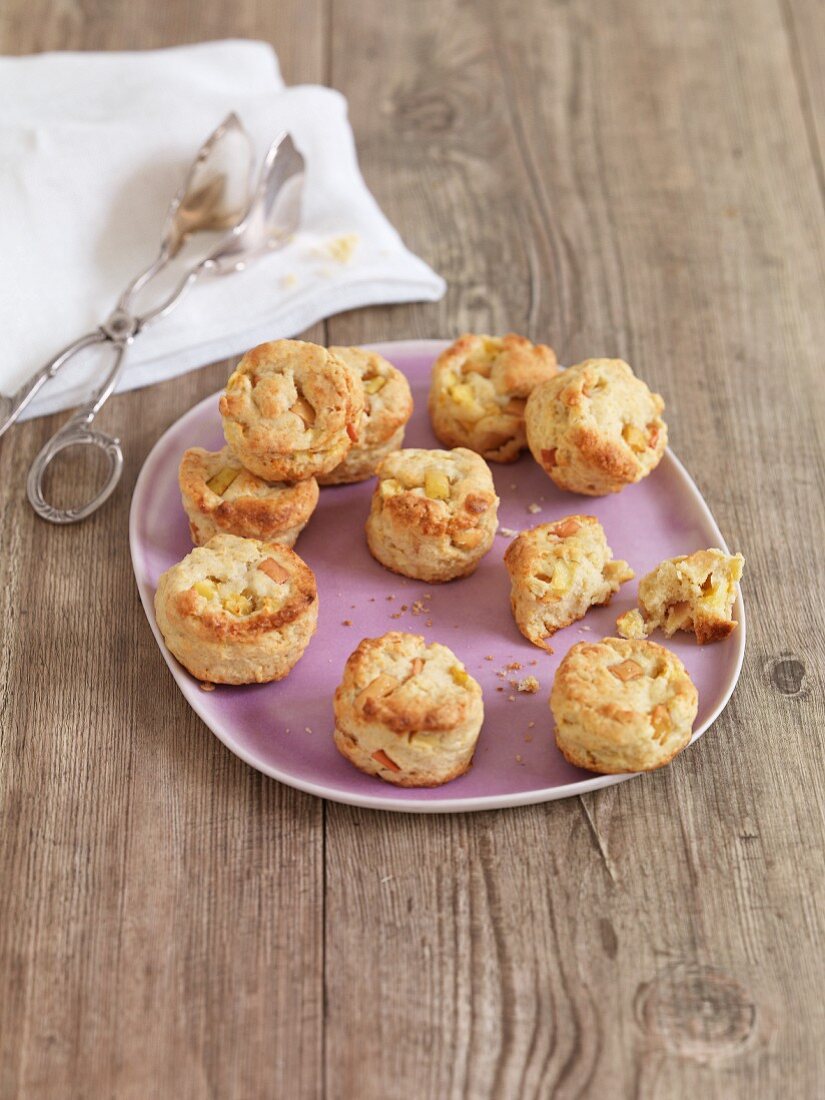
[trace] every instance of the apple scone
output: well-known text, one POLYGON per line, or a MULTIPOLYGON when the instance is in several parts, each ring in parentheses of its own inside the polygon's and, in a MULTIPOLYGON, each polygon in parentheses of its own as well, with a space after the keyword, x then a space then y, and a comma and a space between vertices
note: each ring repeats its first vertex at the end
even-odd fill
POLYGON ((381 462, 388 454, 402 447, 405 427, 413 412, 413 402, 409 384, 404 374, 378 353, 355 347, 330 347, 330 351, 349 367, 360 379, 364 394, 364 409, 358 429, 358 441, 335 468, 319 477, 320 485, 348 484, 361 481, 374 476, 381 462))
POLYGON ((444 582, 471 574, 492 545, 497 525, 498 500, 489 468, 480 456, 464 448, 449 450, 406 449, 392 453, 381 464, 366 526, 367 544, 376 560, 392 571, 427 582, 444 582))
POLYGON ((301 657, 316 629, 318 610, 316 582, 312 571, 295 552, 281 544, 218 534, 203 547, 197 547, 160 577, 155 597, 156 620, 169 650, 192 675, 202 681, 227 684, 243 684, 279 680, 285 677, 301 657))
POLYGON ((555 676, 549 704, 555 721, 555 737, 558 748, 571 764, 605 775, 652 770, 668 763, 689 743, 698 709, 698 693, 681 661, 669 650, 649 641, 606 638, 597 643, 578 642, 564 657, 555 676))
POLYGON ((346 662, 342 680, 334 695, 334 742, 340 752, 360 770, 402 787, 437 787, 465 773, 471 764, 484 715, 481 687, 449 648, 437 643, 427 644, 422 636, 392 631, 378 638, 364 638, 346 662))
POLYGON ((363 387, 357 374, 333 353, 315 344, 294 340, 280 340, 259 345, 246 353, 230 377, 219 404, 225 438, 233 454, 244 467, 265 480, 295 482, 329 472, 341 462, 358 439, 358 427, 363 410, 363 387))
POLYGON ((557 486, 564 490, 594 496, 617 492, 647 476, 659 463, 667 444, 667 428, 661 415, 664 408, 663 399, 638 378, 625 361, 613 359, 592 359, 566 369, 534 390, 528 399, 525 412, 526 433, 529 447, 535 459, 557 486))
POLYGON ((541 524, 518 535, 507 548, 504 559, 511 581, 511 607, 517 625, 522 634, 535 645, 549 650, 548 639, 558 630, 583 617, 590 607, 607 604, 620 586, 635 575, 624 560, 614 560, 602 526, 594 516, 572 515, 555 522, 541 524))
POLYGON ((736 597, 736 585, 743 574, 744 558, 740 553, 732 556, 714 547, 664 561, 640 581, 638 594, 639 608, 626 613, 617 619, 617 630, 624 638, 643 638, 659 627, 668 638, 678 630, 694 633, 700 646, 726 638, 738 625, 731 615, 736 597))
POLYGON ((276 542, 292 547, 313 513, 319 498, 318 484, 313 477, 294 483, 265 481, 241 466, 227 446, 215 453, 195 446, 184 453, 179 470, 179 485, 184 509, 188 517, 192 540, 195 545, 203 545, 220 532, 247 538, 276 542))
POLYGON ((434 432, 441 443, 448 447, 464 446, 478 453, 488 460, 499 462, 513 462, 527 445, 524 418, 526 400, 535 387, 553 377, 558 371, 556 356, 552 348, 513 334, 502 337, 464 334, 438 357, 433 367, 429 400, 429 412, 434 432))

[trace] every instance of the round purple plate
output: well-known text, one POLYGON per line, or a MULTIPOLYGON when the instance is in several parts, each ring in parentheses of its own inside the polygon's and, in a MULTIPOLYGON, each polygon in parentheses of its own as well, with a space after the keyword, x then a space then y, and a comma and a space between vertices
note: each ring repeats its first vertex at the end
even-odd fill
MULTIPOLYGON (((630 778, 595 775, 568 765, 555 747, 548 699, 556 665, 574 642, 615 634, 615 616, 635 605, 636 581, 625 585, 609 607, 592 609, 585 619, 554 635, 554 655, 545 654, 526 641, 516 628, 509 608, 509 580, 501 559, 510 539, 500 534, 474 576, 445 585, 427 585, 394 575, 377 564, 367 551, 363 530, 375 481, 323 489, 317 511, 295 548, 316 573, 320 599, 319 626, 310 646, 288 678, 280 683, 203 690, 166 650, 155 620, 153 598, 158 576, 191 549, 187 520, 180 503, 176 474, 183 450, 194 444, 217 450, 223 442, 216 395, 195 406, 160 438, 146 460, 134 490, 130 518, 130 542, 133 565, 144 609, 167 664, 189 704, 226 746, 250 765, 287 784, 322 797, 359 806, 411 812, 467 811, 536 803, 586 792, 630 778), (471 771, 438 789, 401 790, 359 772, 338 753, 332 742, 332 697, 346 659, 361 639, 391 630, 414 631, 451 647, 483 687, 486 717, 471 771), (536 675, 541 687, 536 695, 519 693, 509 683, 527 675, 536 675)), ((602 523, 615 556, 628 560, 640 578, 664 558, 711 546, 726 548, 716 523, 685 469, 669 450, 652 476, 616 495, 594 499, 559 492, 527 453, 516 464, 491 466, 500 500, 500 527, 519 530, 575 512, 594 513, 602 523)), ((741 593, 734 612, 740 626, 727 641, 701 648, 685 633, 666 643, 681 657, 697 686, 700 700, 694 740, 708 728, 729 700, 741 667, 746 636, 741 593)), ((429 369, 444 341, 408 341, 374 346, 408 375, 416 404, 405 442, 410 447, 437 447, 426 410, 429 369)))

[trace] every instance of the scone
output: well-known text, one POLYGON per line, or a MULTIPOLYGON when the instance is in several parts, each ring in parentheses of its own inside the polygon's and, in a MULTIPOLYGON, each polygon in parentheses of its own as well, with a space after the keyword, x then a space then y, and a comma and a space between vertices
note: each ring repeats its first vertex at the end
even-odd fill
POLYGON ((315 577, 310 568, 292 550, 280 544, 218 534, 205 546, 196 548, 160 577, 155 597, 155 608, 158 625, 170 651, 195 678, 212 683, 242 684, 280 680, 286 676, 304 652, 316 628, 318 605, 315 577))
POLYGON ((219 405, 226 442, 240 463, 257 476, 270 481, 298 481, 326 473, 338 465, 358 439, 357 430, 363 409, 363 389, 358 375, 333 353, 315 344, 293 340, 280 340, 259 345, 246 353, 230 377, 219 405))
POLYGON ((332 347, 328 349, 355 372, 361 381, 364 393, 364 412, 358 428, 358 443, 353 446, 338 466, 318 478, 321 485, 333 485, 358 482, 374 476, 382 458, 402 446, 405 426, 413 412, 413 401, 409 385, 405 376, 387 360, 379 354, 356 347, 332 347))
POLYGON ((591 606, 607 604, 622 584, 634 576, 633 570, 623 560, 614 560, 602 526, 594 516, 572 515, 556 522, 541 524, 518 535, 507 548, 504 559, 511 581, 511 606, 516 623, 523 635, 535 645, 550 650, 547 639, 558 630, 583 617, 591 606))
POLYGON ((470 766, 484 716, 481 687, 449 648, 438 643, 428 644, 422 636, 392 631, 378 638, 364 638, 346 662, 342 680, 334 695, 335 743, 340 752, 362 771, 403 787, 437 787, 465 773, 470 766))
POLYGON ((558 748, 570 764, 607 775, 651 770, 666 764, 689 743, 698 708, 698 693, 680 660, 668 650, 652 642, 606 638, 597 643, 580 642, 572 647, 558 667, 549 702, 556 724, 555 735, 558 748))
POLYGON ((616 492, 648 475, 659 463, 667 444, 667 428, 661 416, 665 404, 659 395, 651 392, 623 360, 591 359, 563 371, 534 390, 528 399, 525 414, 527 440, 533 456, 558 487, 564 490, 594 496, 616 492))
POLYGON ((524 414, 526 400, 535 387, 553 377, 558 371, 556 357, 552 348, 513 334, 502 337, 465 334, 442 353, 434 363, 429 398, 429 411, 434 432, 440 441, 447 447, 464 446, 480 454, 486 459, 498 462, 513 462, 526 445, 524 414))
POLYGON ((388 569, 412 578, 434 583, 447 581, 471 574, 492 545, 497 525, 498 500, 490 471, 483 459, 466 448, 450 450, 406 449, 392 453, 381 464, 366 526, 367 542, 372 555, 388 569))
POLYGON ((668 638, 678 630, 693 632, 700 645, 720 640, 728 636, 739 624, 731 617, 736 595, 735 586, 742 576, 744 559, 741 553, 731 556, 718 549, 712 548, 664 561, 641 580, 639 587, 639 610, 629 611, 617 619, 617 630, 623 637, 643 638, 659 627, 668 638))
POLYGON ((183 506, 189 519, 191 537, 195 545, 203 545, 216 534, 223 532, 243 537, 275 542, 292 547, 313 513, 319 497, 318 485, 314 477, 294 483, 264 481, 240 466, 227 446, 215 453, 197 447, 188 449, 184 454, 179 469, 179 483, 183 506))

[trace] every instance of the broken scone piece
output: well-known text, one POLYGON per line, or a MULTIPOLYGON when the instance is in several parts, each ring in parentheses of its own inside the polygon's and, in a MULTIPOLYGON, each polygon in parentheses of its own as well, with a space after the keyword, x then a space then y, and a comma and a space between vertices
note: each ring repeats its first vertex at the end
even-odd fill
POLYGON ((513 462, 527 445, 524 421, 524 410, 527 399, 535 387, 553 377, 558 370, 555 352, 549 346, 531 343, 528 339, 514 334, 498 337, 465 333, 439 356, 434 364, 429 399, 429 410, 434 432, 445 446, 464 446, 480 454, 489 461, 513 462))
POLYGON ((569 763, 604 775, 652 770, 666 764, 689 743, 698 708, 698 693, 681 661, 671 652, 653 642, 607 638, 597 643, 578 642, 563 658, 555 677, 550 700, 557 746, 569 763))
POLYGON ((190 448, 184 453, 179 470, 179 484, 183 506, 188 516, 192 540, 195 545, 203 545, 215 535, 223 532, 247 538, 278 542, 291 547, 311 517, 319 498, 318 484, 313 477, 294 483, 265 481, 242 467, 226 446, 216 453, 198 447, 190 448))
POLYGON ((347 660, 342 680, 334 696, 335 729, 333 738, 337 749, 361 771, 402 787, 437 787, 465 773, 470 766, 484 716, 481 687, 449 648, 437 643, 428 644, 422 636, 392 631, 378 638, 365 638, 347 660))
POLYGON ((583 617, 591 606, 606 605, 622 584, 634 576, 633 570, 623 560, 614 560, 602 526, 594 516, 576 514, 552 523, 541 524, 520 534, 507 548, 504 559, 511 581, 511 606, 516 623, 523 635, 535 645, 550 651, 547 639, 558 630, 583 617))
POLYGON ((161 575, 155 597, 156 620, 170 652, 196 679, 211 683, 242 684, 280 680, 290 672, 303 653, 316 629, 318 609, 316 582, 311 569, 292 550, 280 544, 218 534, 161 575))
POLYGON ((741 554, 729 555, 719 549, 711 548, 664 561, 639 583, 639 609, 627 612, 616 620, 618 633, 624 638, 643 638, 659 627, 668 638, 678 630, 693 632, 700 645, 720 640, 728 636, 739 624, 731 617, 736 595, 736 584, 742 576, 744 559, 741 554))
POLYGON ((444 582, 471 574, 492 545, 497 525, 498 500, 489 468, 480 456, 464 448, 450 450, 403 449, 390 454, 381 464, 366 526, 367 542, 372 556, 389 570, 430 583, 444 582))

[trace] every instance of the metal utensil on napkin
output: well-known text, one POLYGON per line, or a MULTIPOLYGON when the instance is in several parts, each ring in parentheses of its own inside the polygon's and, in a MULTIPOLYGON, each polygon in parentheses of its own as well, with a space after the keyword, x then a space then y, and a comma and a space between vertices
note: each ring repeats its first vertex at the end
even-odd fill
POLYGON ((94 419, 114 389, 122 371, 127 349, 144 327, 167 314, 190 286, 203 276, 224 275, 243 270, 250 261, 285 244, 298 226, 304 159, 285 132, 273 142, 265 158, 257 186, 252 187, 253 155, 251 139, 236 115, 230 114, 201 147, 180 189, 168 209, 157 258, 128 284, 109 317, 96 329, 64 348, 11 398, 0 398, 0 437, 8 429, 40 389, 79 352, 95 344, 111 344, 115 361, 90 400, 73 414, 37 455, 27 477, 27 496, 39 516, 58 525, 85 519, 105 502, 113 492, 122 473, 123 459, 120 441, 92 427, 94 419), (108 462, 108 474, 100 491, 88 503, 69 509, 57 509, 44 499, 43 482, 46 469, 58 453, 73 445, 89 445, 103 450, 108 462), (196 234, 225 231, 211 250, 188 269, 170 294, 151 309, 138 314, 134 301, 196 234))

